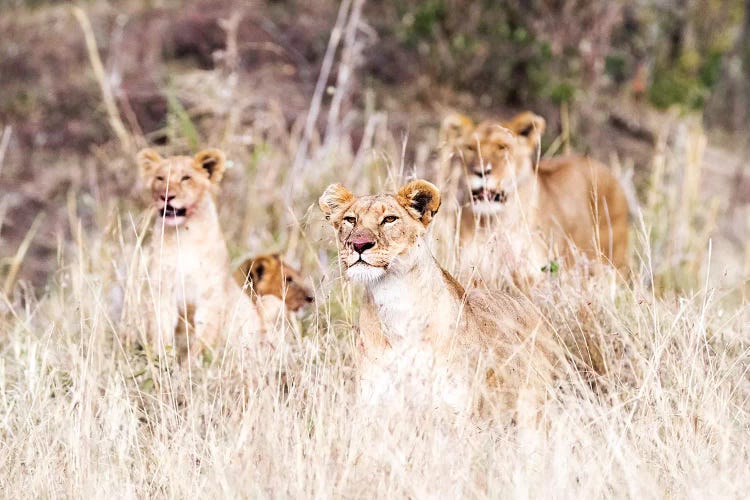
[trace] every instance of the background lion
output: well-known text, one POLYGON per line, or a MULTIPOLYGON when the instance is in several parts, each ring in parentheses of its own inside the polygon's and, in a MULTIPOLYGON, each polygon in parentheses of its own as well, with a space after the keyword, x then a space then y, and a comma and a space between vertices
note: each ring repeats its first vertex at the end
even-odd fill
POLYGON ((543 269, 548 270, 551 262, 571 266, 583 255, 587 260, 607 262, 622 270, 626 267, 628 240, 628 206, 624 191, 606 166, 588 157, 572 156, 539 160, 540 140, 545 128, 545 119, 530 112, 523 112, 507 122, 486 121, 474 126, 464 115, 444 120, 443 127, 450 126, 452 133, 442 132, 446 136, 453 137, 454 161, 464 174, 459 196, 463 203, 461 238, 469 263, 480 266, 479 276, 504 266, 518 284, 539 279, 543 269), (485 266, 497 266, 489 271, 485 266))

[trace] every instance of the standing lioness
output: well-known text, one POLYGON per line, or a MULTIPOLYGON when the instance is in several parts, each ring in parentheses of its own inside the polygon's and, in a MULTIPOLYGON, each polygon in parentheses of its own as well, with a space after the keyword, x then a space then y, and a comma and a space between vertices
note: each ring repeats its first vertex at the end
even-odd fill
POLYGON ((551 365, 546 350, 549 334, 533 311, 520 302, 503 293, 492 296, 466 291, 432 256, 425 237, 427 230, 440 205, 440 194, 435 186, 423 180, 415 180, 402 187, 396 195, 384 194, 357 197, 340 184, 330 185, 319 199, 319 206, 337 232, 340 260, 348 278, 365 286, 366 294, 359 321, 360 341, 363 356, 359 366, 360 393, 365 399, 376 398, 398 387, 399 377, 424 381, 423 391, 435 390, 445 403, 460 409, 471 404, 470 386, 477 369, 481 368, 482 377, 496 387, 495 394, 504 394, 503 402, 513 406, 519 390, 526 387, 542 393, 551 376, 551 365))

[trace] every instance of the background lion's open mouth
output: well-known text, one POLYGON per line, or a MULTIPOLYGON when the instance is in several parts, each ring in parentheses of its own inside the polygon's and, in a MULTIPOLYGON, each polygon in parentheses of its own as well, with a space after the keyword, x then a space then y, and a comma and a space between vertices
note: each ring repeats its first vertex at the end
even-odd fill
POLYGON ((163 217, 182 217, 186 216, 186 208, 175 208, 170 205, 166 205, 162 211, 160 212, 163 217))
POLYGON ((485 201, 489 202, 504 203, 507 201, 507 195, 505 191, 501 191, 499 192, 491 190, 472 190, 472 202, 480 202, 485 201))

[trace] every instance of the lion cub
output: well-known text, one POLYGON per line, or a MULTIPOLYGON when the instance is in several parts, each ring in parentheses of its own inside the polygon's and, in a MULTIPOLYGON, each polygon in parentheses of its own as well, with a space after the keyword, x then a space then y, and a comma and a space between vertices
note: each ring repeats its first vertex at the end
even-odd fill
POLYGON ((572 264, 579 253, 588 259, 606 261, 622 271, 625 267, 628 242, 628 205, 623 189, 607 167, 585 156, 570 156, 538 161, 540 141, 545 128, 545 119, 530 112, 523 112, 507 122, 486 121, 472 127, 465 117, 444 120, 444 125, 460 123, 460 133, 455 133, 454 149, 465 175, 461 197, 465 208, 462 213, 461 240, 468 254, 477 253, 472 260, 478 262, 483 259, 499 266, 508 266, 516 282, 526 279, 534 281, 541 276, 541 271, 553 261, 572 264))
POLYGON ((236 282, 251 296, 274 296, 284 301, 286 309, 295 312, 314 301, 313 291, 306 285, 300 272, 283 261, 278 254, 264 254, 247 259, 236 269, 233 276, 236 282))
MULTIPOLYGON (((137 154, 137 161, 141 176, 151 196, 152 206, 157 212, 152 238, 152 253, 149 277, 156 311, 149 329, 150 342, 157 341, 160 353, 166 346, 175 344, 175 330, 181 317, 193 324, 195 334, 188 339, 189 357, 194 360, 205 346, 214 346, 219 336, 230 324, 241 327, 243 334, 262 332, 263 320, 259 310, 241 290, 232 277, 229 259, 213 196, 223 176, 225 168, 225 156, 221 151, 214 149, 203 150, 193 157, 186 156, 162 157, 154 149, 144 149, 137 154)), ((273 313, 272 303, 268 312, 273 313)))
POLYGON ((319 206, 337 233, 340 261, 348 278, 365 286, 365 297, 359 320, 359 341, 362 357, 359 368, 359 394, 366 401, 377 401, 394 393, 406 392, 409 397, 418 398, 433 390, 437 397, 452 408, 463 410, 475 404, 470 389, 478 368, 482 371, 481 381, 497 387, 492 392, 502 400, 504 406, 513 406, 520 390, 530 387, 542 393, 551 379, 552 365, 546 349, 550 335, 537 315, 523 303, 506 294, 484 295, 476 291, 468 292, 436 262, 429 249, 426 232, 440 205, 440 193, 434 185, 421 179, 405 184, 397 193, 357 197, 339 183, 329 186, 319 199, 319 206))

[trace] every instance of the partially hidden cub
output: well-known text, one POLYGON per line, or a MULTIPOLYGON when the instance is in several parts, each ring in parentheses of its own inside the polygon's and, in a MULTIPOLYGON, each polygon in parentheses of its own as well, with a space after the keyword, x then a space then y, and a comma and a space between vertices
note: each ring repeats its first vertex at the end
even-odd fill
POLYGON ((306 285, 303 277, 300 272, 283 261, 278 254, 263 254, 244 260, 234 272, 235 281, 252 297, 274 296, 284 301, 286 309, 295 312, 314 302, 314 295, 312 290, 306 285))

